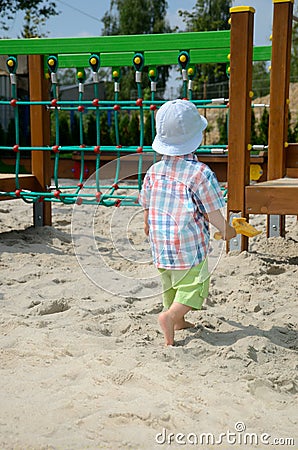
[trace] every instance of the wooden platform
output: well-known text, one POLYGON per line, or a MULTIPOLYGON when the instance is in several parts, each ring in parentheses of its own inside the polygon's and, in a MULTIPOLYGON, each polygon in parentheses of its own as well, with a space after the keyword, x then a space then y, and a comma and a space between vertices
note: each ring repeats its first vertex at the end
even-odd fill
POLYGON ((245 190, 246 200, 246 212, 249 214, 266 214, 289 215, 298 215, 298 178, 282 178, 274 180, 268 181, 249 186, 247 186, 245 190))
MULTIPOLYGON (((40 186, 36 179, 34 175, 30 174, 20 174, 19 177, 21 188, 29 190, 36 191, 40 190, 40 186)), ((0 174, 0 191, 10 192, 15 191, 16 187, 15 180, 15 174, 0 174)), ((8 197, 0 196, 0 201, 3 200, 11 199, 11 197, 8 197)))

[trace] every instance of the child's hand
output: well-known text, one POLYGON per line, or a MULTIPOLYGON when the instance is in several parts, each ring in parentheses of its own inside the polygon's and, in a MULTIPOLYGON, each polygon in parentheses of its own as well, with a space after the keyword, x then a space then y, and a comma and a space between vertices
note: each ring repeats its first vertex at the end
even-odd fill
POLYGON ((235 237, 237 233, 233 227, 227 224, 226 225, 225 230, 222 232, 215 232, 214 237, 217 240, 222 239, 227 241, 235 237))
POLYGON ((146 235, 147 237, 149 234, 149 226, 146 222, 144 225, 144 232, 146 235))
POLYGON ((149 215, 149 209, 145 209, 144 212, 144 231, 147 237, 149 234, 149 223, 148 219, 149 215))
POLYGON ((237 234, 233 226, 228 225, 225 230, 225 232, 223 238, 223 239, 227 241, 232 239, 232 238, 236 237, 237 234))

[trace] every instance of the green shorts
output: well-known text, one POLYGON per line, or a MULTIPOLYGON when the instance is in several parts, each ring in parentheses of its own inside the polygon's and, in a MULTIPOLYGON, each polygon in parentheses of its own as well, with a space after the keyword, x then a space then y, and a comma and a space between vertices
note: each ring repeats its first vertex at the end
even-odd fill
POLYGON ((208 296, 210 275, 208 272, 208 265, 207 259, 198 265, 186 270, 174 270, 158 268, 161 275, 162 286, 163 290, 163 306, 168 309, 174 301, 185 305, 197 310, 201 309, 204 299, 208 296))

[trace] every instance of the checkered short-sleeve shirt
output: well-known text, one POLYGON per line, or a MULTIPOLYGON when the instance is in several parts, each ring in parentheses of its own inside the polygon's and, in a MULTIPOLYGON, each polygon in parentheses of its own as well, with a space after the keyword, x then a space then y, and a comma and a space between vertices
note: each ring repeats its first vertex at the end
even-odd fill
POLYGON ((224 206, 224 200, 216 177, 209 167, 198 161, 194 154, 177 157, 163 156, 162 160, 152 165, 145 176, 139 198, 139 202, 142 207, 149 210, 149 236, 154 265, 159 268, 183 270, 195 266, 206 258, 210 236, 209 231, 209 224, 203 215, 219 209, 224 206))

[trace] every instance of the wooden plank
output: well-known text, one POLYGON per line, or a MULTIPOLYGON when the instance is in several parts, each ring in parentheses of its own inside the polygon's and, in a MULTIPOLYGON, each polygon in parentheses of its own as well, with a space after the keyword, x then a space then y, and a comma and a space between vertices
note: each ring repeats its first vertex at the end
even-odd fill
MULTIPOLYGON (((50 117, 44 106, 40 105, 30 105, 30 112, 31 140, 31 146, 45 146, 50 144, 50 117)), ((43 68, 43 57, 39 55, 32 55, 28 57, 29 69, 29 81, 30 101, 37 101, 48 99, 48 82, 45 80, 43 68)), ((32 172, 35 176, 40 186, 39 190, 44 191, 47 185, 50 185, 51 181, 50 152, 44 151, 31 151, 31 158, 32 172)), ((51 202, 43 202, 43 219, 44 225, 51 225, 51 202)))
POLYGON ((287 168, 286 171, 286 175, 287 177, 298 178, 298 168, 287 168))
MULTIPOLYGON (((20 185, 21 188, 24 189, 31 190, 35 191, 39 189, 39 184, 33 174, 23 174, 19 175, 20 185)), ((0 174, 0 191, 11 192, 15 191, 16 187, 15 180, 15 174, 0 174)))
POLYGON ((251 99, 249 95, 252 88, 252 60, 253 38, 253 21, 254 17, 252 12, 236 12, 231 14, 231 54, 230 77, 230 98, 229 129, 228 176, 229 193, 228 206, 228 211, 245 211, 245 192, 244 187, 249 184, 249 167, 250 155, 247 149, 250 141, 251 107, 251 99))
POLYGON ((288 215, 294 215, 298 214, 298 204, 297 200, 298 196, 298 179, 281 179, 277 180, 273 180, 269 182, 259 183, 259 184, 246 187, 246 214, 265 214, 288 215))
POLYGON ((271 75, 270 92, 270 106, 269 127, 268 150, 268 179, 276 179, 284 176, 286 171, 286 154, 285 143, 287 139, 288 127, 288 103, 289 93, 290 71, 291 41, 292 28, 293 6, 292 2, 284 2, 280 3, 274 3, 273 24, 272 47, 271 75))
POLYGON ((297 169, 298 169, 298 144, 296 143, 290 143, 287 148, 286 151, 286 168, 297 169))

